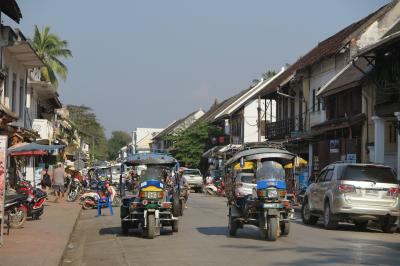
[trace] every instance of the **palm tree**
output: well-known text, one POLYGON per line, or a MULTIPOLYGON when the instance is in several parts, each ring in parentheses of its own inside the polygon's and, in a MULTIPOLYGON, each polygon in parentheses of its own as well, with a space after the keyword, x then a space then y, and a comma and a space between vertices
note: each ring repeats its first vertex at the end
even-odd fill
POLYGON ((44 27, 41 32, 36 24, 35 27, 33 41, 32 45, 37 54, 41 58, 45 65, 41 69, 41 75, 43 80, 51 82, 56 89, 58 86, 58 80, 57 76, 61 77, 62 80, 65 81, 68 73, 68 69, 63 62, 61 62, 59 58, 63 58, 67 59, 72 57, 72 53, 68 48, 68 42, 59 38, 56 34, 50 32, 50 27, 48 26, 44 27))

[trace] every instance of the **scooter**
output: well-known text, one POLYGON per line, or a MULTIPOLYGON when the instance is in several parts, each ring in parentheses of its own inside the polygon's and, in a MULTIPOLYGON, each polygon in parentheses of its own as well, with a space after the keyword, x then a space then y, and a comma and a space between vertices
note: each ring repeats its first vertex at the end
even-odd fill
POLYGON ((5 222, 8 226, 8 230, 10 228, 21 228, 24 223, 25 223, 27 216, 28 211, 26 206, 24 204, 27 198, 27 196, 22 194, 6 194, 5 196, 4 209, 4 214, 5 222))
POLYGON ((30 183, 29 181, 21 181, 17 183, 17 192, 23 194, 27 196, 26 200, 23 205, 26 207, 28 214, 27 212, 28 217, 30 217, 35 220, 40 218, 39 217, 43 214, 44 208, 44 203, 47 197, 47 193, 38 188, 33 188, 30 183))
MULTIPOLYGON (((90 191, 85 193, 80 197, 80 205, 81 203, 83 209, 87 210, 89 209, 93 209, 97 208, 97 207, 99 196, 97 192, 90 191)), ((113 198, 112 205, 114 207, 118 207, 120 206, 122 202, 121 198, 116 192, 113 198)), ((115 190, 115 188, 113 187, 110 188, 115 190)))
POLYGON ((66 200, 71 202, 76 200, 80 194, 82 190, 82 185, 79 179, 75 178, 70 182, 69 187, 69 192, 66 200))

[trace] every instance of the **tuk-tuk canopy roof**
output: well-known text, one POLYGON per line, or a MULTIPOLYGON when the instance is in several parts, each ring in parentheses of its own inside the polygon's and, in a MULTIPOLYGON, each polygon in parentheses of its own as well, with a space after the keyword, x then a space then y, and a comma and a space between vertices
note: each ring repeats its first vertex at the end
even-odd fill
POLYGON ((225 163, 225 165, 229 165, 238 161, 243 157, 245 161, 255 160, 270 159, 274 159, 275 161, 282 162, 287 162, 293 160, 296 156, 296 155, 288 151, 280 149, 270 148, 255 148, 253 149, 249 149, 241 151, 236 154, 230 159, 225 163))
POLYGON ((142 154, 138 154, 130 155, 123 163, 126 165, 132 166, 137 165, 174 165, 178 163, 178 161, 173 157, 165 154, 153 153, 140 153, 142 154))

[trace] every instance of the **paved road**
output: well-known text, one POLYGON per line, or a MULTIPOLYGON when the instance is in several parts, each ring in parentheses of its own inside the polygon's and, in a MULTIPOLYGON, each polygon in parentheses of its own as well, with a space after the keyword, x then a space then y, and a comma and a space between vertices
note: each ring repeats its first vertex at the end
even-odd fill
POLYGON ((291 234, 287 237, 280 239, 276 242, 269 242, 260 239, 257 229, 252 227, 248 227, 238 232, 238 237, 232 238, 227 236, 227 210, 224 198, 209 197, 198 194, 191 194, 189 206, 180 222, 180 232, 172 235, 168 231, 164 231, 161 235, 152 240, 142 238, 139 231, 132 231, 130 236, 120 236, 120 220, 117 212, 114 217, 106 216, 95 218, 95 210, 82 212, 72 237, 70 247, 65 253, 63 265, 158 265, 241 265, 320 265, 324 264, 335 265, 400 265, 400 234, 389 235, 370 229, 366 232, 357 232, 351 225, 341 225, 337 231, 325 231, 321 226, 311 227, 302 225, 299 219, 293 222, 291 234))

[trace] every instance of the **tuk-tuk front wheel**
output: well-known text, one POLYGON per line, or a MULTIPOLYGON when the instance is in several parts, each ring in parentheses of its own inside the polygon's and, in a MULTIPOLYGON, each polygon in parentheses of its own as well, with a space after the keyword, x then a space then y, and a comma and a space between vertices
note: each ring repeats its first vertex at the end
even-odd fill
POLYGON ((155 234, 156 221, 155 216, 154 214, 149 214, 147 218, 147 238, 152 239, 154 238, 155 234))
POLYGON ((281 225, 281 234, 282 236, 286 236, 289 235, 290 229, 290 222, 288 221, 284 221, 286 222, 282 222, 281 225))
POLYGON ((174 220, 172 226, 172 231, 174 232, 178 232, 179 228, 178 224, 178 220, 174 220))
POLYGON ((267 221, 267 240, 270 241, 276 241, 278 237, 279 231, 279 225, 278 218, 276 217, 269 217, 267 221))
POLYGON ((126 221, 121 221, 121 230, 123 235, 127 235, 129 231, 129 223, 126 221))
POLYGON ((228 223, 229 235, 232 236, 236 236, 238 227, 237 221, 235 221, 231 214, 231 210, 229 210, 229 218, 228 223))

